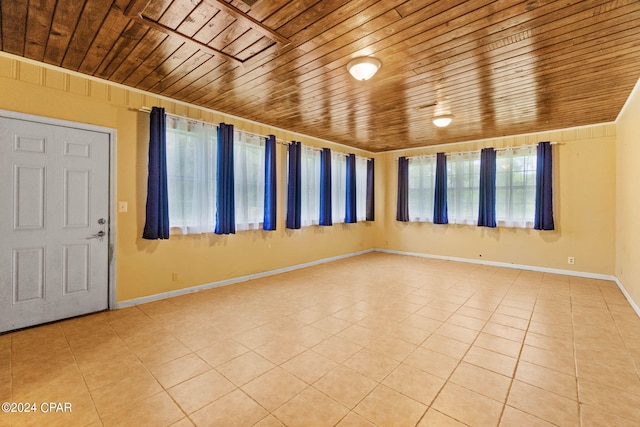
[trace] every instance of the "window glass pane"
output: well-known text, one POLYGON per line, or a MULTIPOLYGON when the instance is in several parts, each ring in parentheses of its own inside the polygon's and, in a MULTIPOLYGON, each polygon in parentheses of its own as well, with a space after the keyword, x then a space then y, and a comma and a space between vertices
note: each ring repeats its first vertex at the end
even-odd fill
POLYGON ((496 218, 499 226, 516 227, 530 227, 533 225, 535 206, 536 147, 524 147, 498 151, 496 160, 498 172, 496 178, 496 218), (502 169, 506 172, 501 174, 502 169))
POLYGON ((169 212, 171 232, 187 234, 213 232, 215 225, 215 176, 217 145, 217 131, 215 126, 202 123, 196 123, 185 119, 173 117, 167 117, 167 161, 169 212))

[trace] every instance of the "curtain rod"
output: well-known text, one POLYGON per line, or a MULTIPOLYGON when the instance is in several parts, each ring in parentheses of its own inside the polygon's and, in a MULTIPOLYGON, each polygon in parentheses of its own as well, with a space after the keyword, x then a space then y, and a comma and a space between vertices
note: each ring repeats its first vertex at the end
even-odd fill
MULTIPOLYGON (((207 122, 202 120, 194 119, 187 117, 165 112, 166 115, 172 117, 183 119, 195 123, 200 123, 210 125, 214 125, 213 123, 207 122)), ((144 107, 139 108, 138 111, 146 113, 151 113, 151 108, 142 106, 144 107)), ((276 138, 276 143, 288 146, 290 145, 290 143, 281 139, 276 138)), ((246 133, 252 135, 266 138, 266 136, 238 129, 238 131, 246 133)), ((305 145, 305 146, 317 151, 322 151, 322 148, 312 147, 314 146, 305 145)), ((369 159, 365 157, 355 156, 358 158, 369 159)), ((336 152, 342 154, 344 153, 338 152, 336 152)), ((345 156, 348 154, 344 154, 345 156)))
MULTIPOLYGON (((187 117, 165 112, 166 115, 172 117, 182 119, 194 123, 199 123, 209 125, 215 125, 215 124, 208 122, 202 120, 194 119, 187 117)), ((247 131, 240 129, 236 129, 240 132, 260 137, 266 138, 266 136, 259 134, 247 131)), ((146 113, 151 113, 151 108, 142 106, 138 111, 146 113)), ((284 145, 290 145, 286 141, 276 138, 276 143, 284 145)))
MULTIPOLYGON (((494 151, 505 151, 513 149, 526 148, 530 148, 537 147, 537 144, 530 144, 526 145, 516 146, 511 146, 498 148, 494 148, 494 151)), ((458 155, 469 154, 480 153, 481 149, 476 150, 456 152, 444 153, 447 155, 458 155)), ((436 157, 436 153, 432 154, 406 157, 409 158, 423 158, 436 157)), ((557 142, 550 142, 550 145, 561 145, 561 143, 557 142)))

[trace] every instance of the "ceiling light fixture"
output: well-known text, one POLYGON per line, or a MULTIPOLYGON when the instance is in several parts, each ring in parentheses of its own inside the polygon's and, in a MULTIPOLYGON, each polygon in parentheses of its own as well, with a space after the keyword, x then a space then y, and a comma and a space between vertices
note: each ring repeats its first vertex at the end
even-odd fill
POLYGON ((381 61, 376 58, 372 57, 358 57, 353 59, 348 63, 347 68, 350 73, 355 79, 363 81, 370 79, 377 72, 381 66, 381 61))
POLYGON ((438 127, 445 127, 449 125, 452 121, 454 116, 451 114, 439 114, 441 115, 434 116, 432 119, 433 124, 438 127))

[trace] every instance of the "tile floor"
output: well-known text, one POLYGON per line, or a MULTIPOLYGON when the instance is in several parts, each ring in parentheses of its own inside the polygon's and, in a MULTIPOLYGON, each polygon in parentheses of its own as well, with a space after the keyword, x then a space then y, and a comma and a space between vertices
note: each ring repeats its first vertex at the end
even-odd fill
POLYGON ((640 425, 640 320, 613 282, 386 254, 372 253, 350 259, 111 312, 105 312, 0 336, 0 402, 36 402, 38 413, 0 413, 0 427, 24 425, 71 426, 313 426, 635 426, 640 425), (72 403, 72 413, 44 413, 39 405, 49 402, 72 403))

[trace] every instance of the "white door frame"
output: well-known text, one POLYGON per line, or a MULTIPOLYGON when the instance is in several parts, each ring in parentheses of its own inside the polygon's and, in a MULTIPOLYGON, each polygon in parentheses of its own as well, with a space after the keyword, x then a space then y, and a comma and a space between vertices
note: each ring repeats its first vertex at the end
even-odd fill
POLYGON ((116 129, 59 119, 5 110, 0 110, 0 117, 11 119, 16 119, 38 123, 104 133, 109 135, 109 194, 108 198, 109 202, 109 228, 108 235, 109 243, 108 252, 109 256, 108 275, 108 309, 112 310, 116 308, 116 232, 117 228, 116 177, 116 129))

